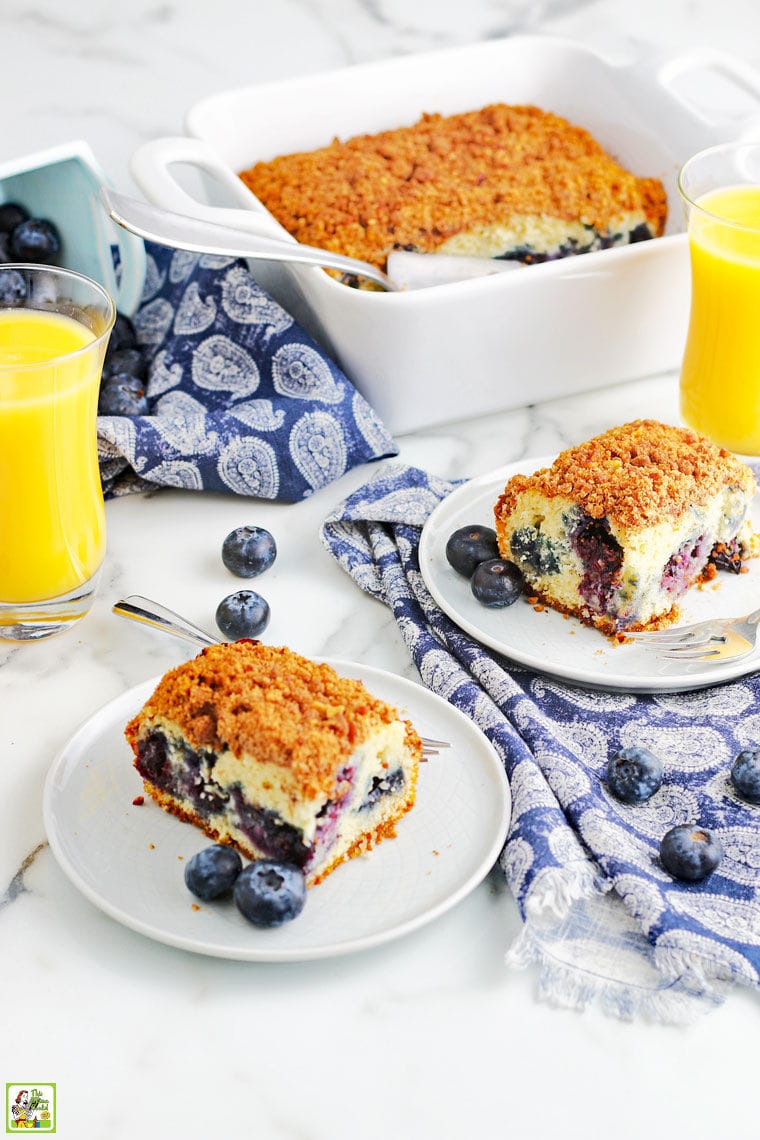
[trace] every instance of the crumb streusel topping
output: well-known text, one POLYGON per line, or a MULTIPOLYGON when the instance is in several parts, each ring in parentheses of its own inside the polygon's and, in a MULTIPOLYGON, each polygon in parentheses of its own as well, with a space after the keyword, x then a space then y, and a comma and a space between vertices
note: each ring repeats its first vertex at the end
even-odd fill
POLYGON ((658 178, 638 178, 618 164, 586 130, 538 107, 494 104, 475 111, 452 115, 426 114, 412 126, 358 136, 311 151, 292 154, 257 163, 239 175, 278 221, 300 241, 353 256, 384 266, 389 250, 408 246, 428 253, 456 234, 518 215, 540 215, 581 222, 602 231, 627 211, 642 211, 654 236, 662 234, 667 210, 665 190, 658 178))
POLYGON ((648 420, 639 420, 614 428, 560 454, 551 467, 542 469, 529 476, 517 475, 508 481, 495 509, 497 517, 507 517, 514 508, 518 495, 532 488, 548 499, 563 496, 578 504, 593 518, 608 517, 617 527, 632 531, 645 528, 667 517, 677 518, 690 504, 705 504, 719 489, 732 485, 745 489, 754 489, 754 477, 750 469, 733 455, 692 430, 648 420))
MULTIPOLYGON (((157 717, 175 724, 193 747, 230 751, 237 756, 247 754, 259 761, 288 767, 306 799, 333 790, 337 771, 355 748, 381 726, 400 719, 395 709, 371 695, 360 681, 340 677, 330 665, 312 662, 286 648, 246 640, 206 647, 198 656, 165 674, 139 714, 127 725, 126 736, 134 746, 142 723, 157 717)), ((413 751, 421 748, 417 734, 406 721, 406 739, 413 751)))

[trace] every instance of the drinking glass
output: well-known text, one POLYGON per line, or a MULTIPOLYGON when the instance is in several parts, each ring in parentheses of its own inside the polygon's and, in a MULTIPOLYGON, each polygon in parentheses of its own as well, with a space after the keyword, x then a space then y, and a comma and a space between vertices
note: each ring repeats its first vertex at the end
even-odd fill
POLYGON ((3 287, 0 305, 0 610, 0 638, 21 641, 39 639, 66 629, 85 615, 92 603, 105 550, 105 512, 98 465, 96 427, 98 392, 105 349, 115 317, 114 302, 99 284, 80 274, 65 269, 21 264, 3 266, 3 287))
POLYGON ((760 143, 745 142, 715 146, 694 156, 682 167, 678 183, 686 214, 691 262, 692 288, 690 319, 680 379, 681 414, 686 423, 726 448, 743 456, 760 456, 760 143))

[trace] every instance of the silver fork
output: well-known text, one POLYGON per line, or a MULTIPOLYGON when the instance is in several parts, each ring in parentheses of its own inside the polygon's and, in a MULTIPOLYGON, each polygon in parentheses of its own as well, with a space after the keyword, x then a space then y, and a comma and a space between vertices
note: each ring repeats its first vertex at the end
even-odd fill
POLYGON ((752 652, 755 648, 760 620, 760 608, 743 617, 710 619, 689 625, 660 631, 627 633, 626 638, 651 647, 663 656, 677 660, 700 660, 719 662, 740 658, 752 652))
MULTIPOLYGON (((219 643, 220 639, 210 634, 175 612, 159 603, 140 595, 131 595, 126 598, 118 601, 112 607, 113 612, 120 616, 146 624, 161 631, 173 634, 200 646, 206 646, 219 643)), ((422 745, 423 759, 438 755, 440 750, 450 748, 450 742, 431 738, 421 737, 422 745)))

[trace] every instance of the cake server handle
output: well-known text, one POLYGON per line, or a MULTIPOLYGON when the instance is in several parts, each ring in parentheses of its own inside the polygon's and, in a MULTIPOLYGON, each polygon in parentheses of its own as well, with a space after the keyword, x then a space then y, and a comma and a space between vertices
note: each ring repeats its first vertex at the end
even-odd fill
POLYGON ((160 208, 103 186, 100 196, 108 216, 115 222, 143 239, 175 248, 209 254, 278 262, 303 264, 335 269, 348 274, 359 275, 378 285, 387 292, 397 292, 397 288, 387 274, 372 264, 334 252, 296 242, 278 239, 265 234, 255 234, 160 208))
POLYGON ((140 595, 130 595, 126 598, 118 601, 113 605, 112 610, 116 614, 151 626, 202 646, 217 644, 221 639, 211 635, 170 609, 152 600, 140 595))

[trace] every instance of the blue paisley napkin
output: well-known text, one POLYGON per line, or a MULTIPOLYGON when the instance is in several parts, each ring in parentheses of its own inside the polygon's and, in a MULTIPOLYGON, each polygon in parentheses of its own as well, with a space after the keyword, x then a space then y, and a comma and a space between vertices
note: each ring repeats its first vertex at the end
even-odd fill
POLYGON ((147 244, 147 278, 135 322, 139 344, 149 359, 148 416, 101 416, 98 420, 99 457, 104 491, 108 497, 161 486, 232 493, 297 502, 362 463, 398 453, 395 444, 371 407, 289 314, 257 285, 241 260, 202 255, 147 244))
POLYGON ((521 935, 506 957, 511 965, 539 964, 541 993, 558 1003, 580 1007, 597 998, 608 1011, 627 1018, 637 1013, 670 1022, 685 1021, 725 997, 730 981, 756 985, 760 980, 760 808, 741 802, 732 791, 727 775, 737 750, 760 742, 759 679, 756 675, 705 691, 651 696, 584 690, 525 670, 475 643, 440 611, 425 588, 418 565, 419 531, 432 510, 456 485, 399 464, 389 464, 326 518, 321 537, 330 551, 363 590, 389 605, 425 684, 468 714, 480 726, 502 757, 512 788, 513 812, 508 839, 498 863, 519 905, 524 922, 521 935), (672 825, 697 822, 718 830, 725 854, 719 868, 703 882, 688 885, 674 881, 658 863, 659 839, 672 825), (611 751, 635 744, 645 745, 665 759, 664 785, 646 805, 626 806, 607 794, 603 777, 611 751))

